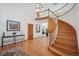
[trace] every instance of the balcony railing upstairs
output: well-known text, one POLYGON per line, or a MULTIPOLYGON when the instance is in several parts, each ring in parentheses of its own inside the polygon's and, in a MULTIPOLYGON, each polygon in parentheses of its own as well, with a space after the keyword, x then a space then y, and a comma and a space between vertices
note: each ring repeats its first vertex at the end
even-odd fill
POLYGON ((43 19, 41 20, 46 19, 48 18, 48 9, 41 11, 35 13, 35 20, 40 20, 43 19))

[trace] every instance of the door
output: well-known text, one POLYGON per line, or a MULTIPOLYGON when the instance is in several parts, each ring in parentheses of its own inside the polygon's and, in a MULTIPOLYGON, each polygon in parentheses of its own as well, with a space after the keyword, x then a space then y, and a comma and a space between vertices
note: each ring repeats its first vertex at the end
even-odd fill
POLYGON ((33 24, 28 24, 28 40, 29 40, 33 39, 33 24))

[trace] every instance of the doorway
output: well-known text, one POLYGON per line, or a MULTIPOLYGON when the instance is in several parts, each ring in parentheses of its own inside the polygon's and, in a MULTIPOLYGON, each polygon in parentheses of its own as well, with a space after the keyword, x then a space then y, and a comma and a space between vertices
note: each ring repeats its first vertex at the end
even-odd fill
POLYGON ((41 27, 42 31, 42 35, 44 36, 48 36, 48 23, 42 23, 41 27))
POLYGON ((29 40, 33 39, 33 24, 28 24, 28 40, 29 40))

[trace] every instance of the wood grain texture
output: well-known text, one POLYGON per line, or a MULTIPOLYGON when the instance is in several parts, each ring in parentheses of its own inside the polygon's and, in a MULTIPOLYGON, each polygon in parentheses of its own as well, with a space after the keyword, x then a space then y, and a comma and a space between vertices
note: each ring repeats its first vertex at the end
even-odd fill
POLYGON ((78 46, 77 41, 76 32, 72 26, 66 22, 61 20, 58 20, 58 34, 57 38, 54 43, 53 46, 49 46, 49 50, 54 53, 58 55, 62 55, 67 56, 72 55, 70 56, 77 55, 78 51, 78 48, 77 44, 78 46))
POLYGON ((28 24, 28 37, 29 41, 31 39, 33 39, 33 24, 28 24))
MULTIPOLYGON (((34 40, 29 40, 17 43, 18 44, 11 44, 4 46, 3 52, 4 51, 8 49, 10 49, 16 47, 20 47, 27 53, 33 56, 55 56, 55 54, 48 50, 48 37, 39 37, 41 38, 32 39, 34 40)), ((0 51, 2 51, 2 48, 0 46, 0 51)))
POLYGON ((56 28, 56 24, 57 25, 50 16, 49 18, 48 16, 48 31, 49 33, 53 32, 56 28))
POLYGON ((41 17, 35 18, 35 20, 44 20, 48 18, 48 16, 45 16, 41 17))

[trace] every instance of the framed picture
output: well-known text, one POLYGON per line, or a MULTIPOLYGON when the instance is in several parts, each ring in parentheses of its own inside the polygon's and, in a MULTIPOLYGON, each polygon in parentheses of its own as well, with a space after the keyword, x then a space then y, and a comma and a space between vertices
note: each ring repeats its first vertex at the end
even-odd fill
POLYGON ((20 31, 20 22, 15 21, 7 20, 7 31, 20 31))
POLYGON ((38 24, 36 24, 36 31, 37 33, 40 32, 40 25, 38 24))

